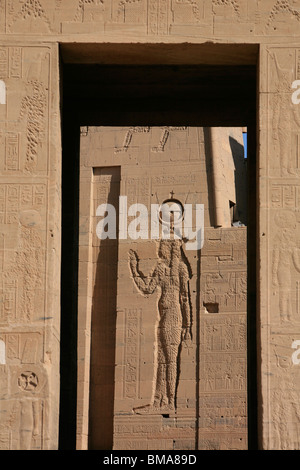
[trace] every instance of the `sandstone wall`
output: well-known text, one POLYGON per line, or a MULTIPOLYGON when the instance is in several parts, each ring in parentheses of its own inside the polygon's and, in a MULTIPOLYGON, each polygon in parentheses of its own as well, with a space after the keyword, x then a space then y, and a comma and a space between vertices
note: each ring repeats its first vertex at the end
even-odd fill
MULTIPOLYGON (((0 192, 1 336, 1 409, 0 440, 2 449, 19 448, 56 449, 58 444, 60 307, 61 175, 59 45, 65 45, 65 51, 89 51, 87 44, 109 44, 113 52, 115 44, 179 44, 188 51, 190 45, 225 44, 259 45, 257 61, 259 87, 257 93, 258 125, 257 133, 258 247, 258 316, 259 424, 260 444, 263 449, 299 448, 299 396, 297 351, 299 336, 299 276, 298 267, 299 193, 299 124, 300 105, 291 104, 291 83, 300 78, 300 0, 139 0, 135 2, 100 0, 23 0, 0 0, 0 124, 0 164, 1 180, 0 192)), ((245 58, 240 48, 238 53, 225 58, 218 56, 218 64, 244 62, 245 58)), ((214 63, 215 57, 209 54, 199 61, 214 63)), ((137 62, 146 60, 144 56, 133 59, 137 62)), ((170 55, 165 61, 173 62, 170 55)))

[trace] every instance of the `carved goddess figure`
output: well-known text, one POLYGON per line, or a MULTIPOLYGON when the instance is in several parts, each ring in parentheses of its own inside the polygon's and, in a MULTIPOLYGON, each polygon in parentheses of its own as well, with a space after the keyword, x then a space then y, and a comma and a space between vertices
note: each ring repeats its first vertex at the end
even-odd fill
POLYGON ((130 250, 130 267, 135 284, 142 294, 146 295, 154 293, 159 288, 160 294, 158 303, 159 321, 156 333, 157 345, 156 383, 152 403, 135 409, 135 413, 160 412, 166 412, 175 410, 176 390, 179 372, 178 367, 181 342, 191 339, 191 314, 189 288, 190 267, 183 253, 179 240, 161 240, 159 248, 159 260, 154 270, 150 276, 145 276, 139 271, 138 264, 139 260, 136 252, 130 250))
POLYGON ((282 68, 279 64, 276 55, 273 53, 270 54, 274 61, 277 74, 277 82, 276 93, 274 94, 273 115, 273 137, 274 141, 278 141, 280 156, 280 166, 282 176, 296 175, 295 163, 292 160, 291 152, 293 147, 292 134, 294 130, 298 130, 296 126, 300 127, 300 117, 298 109, 292 102, 291 97, 291 87, 293 80, 293 70, 282 68))
POLYGON ((300 272, 299 252, 296 240, 296 222, 294 214, 288 211, 281 211, 276 214, 275 221, 276 224, 279 229, 276 233, 274 241, 272 270, 273 280, 273 285, 279 289, 279 305, 280 319, 283 321, 290 321, 291 319, 293 309, 292 307, 291 296, 293 276, 293 270, 300 272))

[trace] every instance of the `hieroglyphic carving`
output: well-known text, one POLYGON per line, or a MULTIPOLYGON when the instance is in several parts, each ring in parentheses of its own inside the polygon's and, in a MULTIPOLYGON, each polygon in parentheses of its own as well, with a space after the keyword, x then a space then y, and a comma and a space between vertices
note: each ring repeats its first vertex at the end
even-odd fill
POLYGON ((290 184, 275 182, 271 187, 271 200, 273 208, 290 209, 298 209, 300 206, 300 186, 290 184))
POLYGON ((18 267, 18 273, 23 272, 22 283, 22 293, 19 304, 19 309, 21 317, 23 321, 31 321, 36 311, 35 301, 38 294, 38 288, 42 286, 42 275, 44 264, 44 250, 41 236, 35 227, 31 227, 21 226, 20 243, 17 253, 16 259, 18 267))
MULTIPOLYGON (((79 21, 83 22, 85 18, 84 19, 85 6, 94 6, 96 7, 103 6, 104 3, 103 0, 79 0, 78 6, 75 14, 74 21, 79 21)), ((96 18, 89 18, 91 20, 96 18)))
POLYGON ((30 371, 25 371, 20 374, 20 375, 18 379, 18 385, 21 390, 30 391, 31 391, 35 390, 38 385, 38 378, 36 374, 34 372, 30 371))
POLYGON ((282 12, 286 12, 292 15, 299 21, 300 21, 300 12, 298 8, 294 8, 289 0, 277 0, 270 12, 269 17, 267 22, 267 26, 270 26, 275 20, 277 15, 282 12))
POLYGON ((150 404, 134 409, 137 414, 174 411, 176 407, 176 390, 179 371, 178 364, 181 342, 191 340, 191 310, 189 289, 190 267, 178 240, 161 240, 159 247, 159 261, 152 274, 146 278, 139 270, 139 259, 135 251, 130 251, 130 269, 137 288, 145 295, 151 295, 158 287, 161 293, 158 305, 159 320, 156 338, 157 358, 154 395, 150 404))
POLYGON ((148 34, 155 35, 165 35, 169 33, 169 18, 170 14, 169 5, 169 0, 148 0, 148 34))
POLYGON ((201 292, 199 354, 199 407, 201 416, 199 420, 199 449, 213 448, 218 449, 247 449, 247 312, 247 258, 239 255, 239 251, 247 252, 246 229, 242 228, 236 229, 232 228, 213 232, 207 230, 207 239, 204 245, 201 264, 202 268, 200 284, 201 292), (215 258, 217 262, 211 262, 215 258))
POLYGON ((18 47, 13 47, 11 48, 10 49, 10 77, 12 78, 16 78, 18 79, 22 77, 22 48, 18 47))
POLYGON ((10 321, 16 320, 17 290, 18 283, 16 279, 11 279, 9 276, 7 279, 3 279, 0 288, 0 296, 1 300, 0 309, 0 324, 6 324, 10 321))
POLYGON ((203 14, 201 10, 200 9, 200 2, 196 0, 176 0, 176 4, 178 5, 189 6, 191 7, 191 11, 194 18, 197 22, 199 22, 203 20, 203 14))
POLYGON ((42 337, 40 333, 34 332, 20 332, 16 333, 7 333, 3 334, 3 338, 5 342, 6 348, 6 355, 7 361, 12 363, 27 364, 35 364, 37 360, 41 360, 42 358, 41 345, 42 337))
POLYGON ((15 171, 20 169, 20 153, 19 144, 20 142, 19 133, 12 132, 8 132, 5 136, 5 164, 4 171, 15 171))
POLYGON ((40 144, 44 139, 45 129, 45 115, 47 100, 43 84, 37 80, 28 81, 28 94, 22 99, 19 117, 21 119, 26 116, 27 123, 26 128, 27 145, 25 165, 25 170, 28 172, 32 172, 36 169, 38 153, 38 148, 40 144))
MULTIPOLYGON (((22 450, 41 449, 46 448, 47 444, 44 433, 47 416, 45 394, 47 387, 47 380, 43 369, 38 366, 32 366, 32 368, 14 366, 15 358, 7 354, 7 361, 12 364, 10 378, 8 385, 10 389, 10 397, 5 391, 5 378, 8 374, 1 374, 2 370, 0 368, 1 398, 1 405, 2 417, 0 425, 0 450, 22 450)), ((17 349, 19 348, 17 340, 13 350, 18 354, 17 349)), ((8 342, 13 335, 6 335, 6 342, 8 342)), ((20 340, 19 335, 15 335, 15 339, 20 340)), ((26 337, 30 337, 29 332, 26 337)))
MULTIPOLYGON (((37 228, 42 220, 39 211, 44 206, 46 195, 46 189, 44 184, 37 184, 33 185, 27 184, 6 185, 4 184, 0 186, 0 221, 5 226, 13 226, 18 227, 19 238, 14 249, 13 254, 7 254, 8 261, 3 263, 4 267, 0 275, 1 304, 0 305, 0 319, 1 323, 5 323, 13 321, 30 320, 36 309, 34 299, 38 298, 37 288, 42 285, 44 261, 44 241, 40 232, 37 228)), ((5 237, 2 242, 5 243, 5 237)))
MULTIPOLYGON (((203 395, 200 402, 200 409, 202 410, 200 427, 209 430, 209 431, 224 430, 232 428, 239 429, 245 432, 246 426, 247 404, 245 395, 241 395, 222 397, 211 395, 203 395)), ((220 443, 220 438, 215 441, 219 449, 220 443)))
POLYGON ((296 33, 296 35, 299 28, 300 14, 300 0, 258 0, 257 2, 253 2, 250 0, 248 4, 249 9, 253 4, 253 15, 255 18, 255 31, 257 35, 266 35, 270 36, 278 34, 292 35, 296 33))
MULTIPOLYGON (((16 12, 13 4, 8 10, 9 16, 9 20, 7 26, 9 33, 24 27, 26 22, 31 24, 31 22, 40 21, 42 25, 45 32, 52 32, 52 26, 44 8, 39 0, 27 0, 21 3, 21 7, 16 12)), ((28 26, 25 28, 28 29, 28 26)))
POLYGON ((43 184, 0 184, 0 223, 9 224, 18 223, 19 219, 19 213, 22 211, 33 207, 39 210, 45 204, 46 196, 46 186, 43 184))
MULTIPOLYGON (((117 13, 116 13, 118 18, 122 18, 124 23, 125 21, 126 23, 127 17, 129 22, 133 22, 132 15, 130 15, 127 11, 127 7, 131 7, 133 5, 142 5, 142 0, 120 0, 118 6, 117 13)), ((135 22, 138 22, 138 18, 135 18, 135 22)))
POLYGON ((291 96, 291 85, 294 79, 294 71, 280 66, 278 59, 275 53, 270 54, 274 62, 277 78, 273 98, 273 118, 272 122, 273 134, 272 133, 274 144, 278 143, 278 148, 281 173, 282 176, 296 175, 296 162, 294 162, 292 157, 293 135, 296 125, 300 128, 300 116, 298 108, 292 103, 291 96))
POLYGON ((293 278, 292 269, 296 269, 300 274, 300 260, 298 256, 298 252, 296 238, 296 227, 297 223, 294 214, 290 211, 280 211, 275 216, 275 222, 278 229, 274 239, 273 246, 272 274, 273 286, 278 289, 279 299, 279 305, 280 321, 292 321, 293 307, 291 297, 293 278))
POLYGON ((296 73, 296 77, 299 81, 300 77, 300 49, 297 49, 297 60, 296 73))
POLYGON ((0 171, 33 173, 45 169, 47 162, 47 149, 46 144, 49 126, 48 114, 49 78, 50 56, 48 50, 41 48, 3 47, 0 51, 0 75, 5 81, 7 92, 6 109, 2 107, 2 119, 10 120, 10 125, 4 126, 0 132, 0 171))
POLYGON ((271 444, 273 449, 292 450, 298 448, 298 433, 300 417, 299 396, 299 388, 291 359, 290 351, 281 336, 275 336, 270 339, 276 363, 276 368, 272 374, 272 381, 270 401, 272 405, 272 429, 271 444))
POLYGON ((167 186, 179 184, 187 184, 187 185, 195 183, 196 179, 196 175, 194 174, 190 174, 182 173, 180 176, 176 175, 157 175, 152 177, 152 184, 155 186, 161 186, 165 185, 167 186))
POLYGON ((232 7, 234 11, 237 16, 240 16, 240 10, 239 5, 236 0, 212 0, 212 6, 214 11, 214 7, 219 6, 228 6, 232 7))
MULTIPOLYGON (((10 374, 2 374, 0 369, 0 376, 2 407, 1 406, 2 418, 0 425, 0 449, 27 450, 34 448, 42 448, 43 444, 43 437, 42 430, 45 423, 44 406, 44 402, 42 397, 45 383, 45 376, 41 369, 35 365, 43 360, 43 336, 41 331, 29 331, 25 332, 19 331, 17 332, 6 332, 1 335, 6 347, 5 360, 5 364, 10 370, 10 374), (5 390, 5 385, 9 376, 10 397, 5 390), (6 435, 4 431, 6 428, 10 432, 6 435)), ((10 317, 10 321, 15 320, 10 317)))
POLYGON ((140 322, 142 313, 142 309, 125 309, 125 322, 126 326, 125 337, 125 380, 124 387, 125 385, 124 396, 128 398, 136 398, 138 392, 139 376, 139 370, 140 342, 140 322))
POLYGON ((20 201, 19 197, 20 195, 20 189, 19 185, 0 185, 0 222, 6 224, 17 223, 18 212, 20 201))
POLYGON ((202 351, 211 352, 221 352, 219 351, 235 352, 246 351, 247 341, 247 333, 246 320, 244 315, 240 315, 232 314, 234 315, 213 316, 207 315, 203 322, 202 339, 202 351))
POLYGON ((0 77, 1 79, 9 77, 8 76, 8 48, 4 47, 0 48, 0 77))
POLYGON ((12 427, 15 428, 16 435, 15 439, 16 443, 13 447, 17 446, 17 449, 24 450, 29 450, 33 448, 42 449, 43 447, 42 433, 43 429, 44 411, 44 400, 39 396, 44 384, 44 379, 40 380, 38 375, 35 371, 23 369, 20 373, 18 377, 16 377, 18 390, 19 399, 14 402, 11 409, 11 415, 12 427))
POLYGON ((22 77, 22 48, 14 46, 15 47, 2 47, 0 50, 0 78, 14 78, 18 79, 22 77))
POLYGON ((180 130, 180 131, 185 130, 188 128, 183 126, 182 127, 178 127, 168 126, 164 128, 163 127, 160 140, 158 146, 152 148, 152 151, 157 152, 162 152, 165 150, 165 146, 167 142, 171 131, 175 131, 180 130))
POLYGON ((41 434, 40 424, 42 415, 41 404, 38 400, 34 399, 30 400, 25 399, 21 400, 20 421, 19 435, 20 443, 20 450, 30 450, 32 447, 32 440, 37 438, 41 434))
POLYGON ((247 276, 245 272, 217 272, 213 273, 208 273, 203 275, 205 285, 203 299, 204 306, 213 303, 218 305, 218 310, 223 312, 228 311, 239 311, 246 306, 247 292, 247 276))
POLYGON ((127 132, 126 133, 123 145, 121 148, 115 148, 115 153, 123 152, 127 152, 132 140, 133 134, 138 133, 149 133, 150 131, 150 127, 139 127, 135 126, 130 128, 129 128, 127 132))
MULTIPOLYGON (((1 404, 1 417, 0 434, 2 434, 2 423, 9 428, 9 434, 3 439, 3 446, 13 449, 23 449, 42 448, 44 439, 47 446, 48 436, 48 428, 43 434, 43 426, 48 427, 43 398, 40 393, 43 383, 37 364, 43 363, 43 351, 54 353, 55 347, 52 342, 52 326, 37 335, 32 326, 34 322, 45 320, 44 310, 49 294, 46 290, 46 240, 48 235, 46 214, 47 206, 48 144, 46 144, 48 126, 47 117, 47 109, 51 78, 50 68, 51 46, 45 47, 39 45, 24 47, 10 40, 9 46, 1 48, 1 73, 4 77, 7 89, 7 109, 1 109, 1 122, 6 124, 1 128, 1 170, 5 175, 0 188, 0 211, 1 229, 4 246, 0 245, 3 268, 0 273, 0 322, 5 332, 6 356, 6 370, 0 378, 0 389, 5 388, 5 374, 9 390, 1 404), (30 178, 36 166, 38 157, 40 156, 38 170, 45 170, 44 178, 30 178), (24 169, 29 172, 30 176, 14 179, 13 174, 20 176, 24 169)), ((16 32, 22 29, 39 31, 33 25, 45 25, 45 18, 41 11, 36 10, 46 2, 13 2, 6 0, 6 32, 16 32)), ((47 375, 51 367, 48 362, 47 375)), ((51 198, 52 203, 57 198, 51 198)))
POLYGON ((11 433, 9 429, 1 428, 0 429, 0 450, 8 450, 10 449, 11 433))
POLYGON ((87 23, 95 31, 100 28, 104 32, 114 28, 114 23, 131 25, 150 35, 161 35, 178 34, 182 25, 190 25, 194 27, 193 33, 196 33, 198 27, 204 27, 208 31, 213 31, 214 21, 225 35, 234 34, 238 31, 242 34, 252 34, 255 27, 258 34, 275 34, 283 26, 285 32, 289 34, 298 26, 300 19, 299 8, 300 4, 298 0, 268 0, 260 1, 246 0, 242 2, 235 0, 119 0, 108 2, 101 0, 80 0, 65 2, 57 0, 48 6, 46 0, 24 0, 20 2, 16 0, 0 0, 0 31, 9 33, 29 30, 34 33, 41 32, 47 34, 55 32, 67 31, 75 33, 86 32, 93 32, 88 27, 84 27, 87 23), (295 24, 290 30, 282 20, 283 15, 294 20, 295 24), (228 29, 229 16, 235 20, 232 28, 228 29), (63 28, 57 27, 60 22, 63 28))
POLYGON ((149 201, 149 193, 150 185, 149 178, 145 177, 146 178, 142 178, 126 177, 126 192, 128 200, 128 205, 134 204, 138 201, 141 204, 145 204, 147 208, 149 201))
POLYGON ((6 4, 6 0, 0 0, 0 33, 4 33, 5 31, 5 16, 6 4))
POLYGON ((56 15, 56 19, 57 23, 60 23, 60 31, 65 32, 78 34, 83 33, 99 32, 100 31, 104 32, 104 24, 106 19, 108 24, 111 19, 112 14, 111 9, 113 9, 113 1, 109 2, 105 2, 104 0, 74 0, 71 8, 66 11, 67 15, 64 15, 64 6, 65 2, 62 3, 59 14, 56 15))
POLYGON ((5 238, 4 233, 0 233, 0 272, 3 272, 5 264, 5 238))

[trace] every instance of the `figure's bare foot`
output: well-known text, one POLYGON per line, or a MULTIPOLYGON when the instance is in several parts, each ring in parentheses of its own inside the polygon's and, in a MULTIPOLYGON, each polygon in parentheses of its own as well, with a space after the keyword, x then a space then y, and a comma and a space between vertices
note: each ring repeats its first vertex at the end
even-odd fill
POLYGON ((154 404, 150 404, 139 407, 137 407, 133 409, 134 413, 143 415, 146 414, 163 414, 175 411, 175 407, 173 404, 167 403, 169 404, 162 404, 161 406, 154 404))
POLYGON ((159 413, 160 408, 152 404, 148 404, 143 406, 134 408, 133 411, 137 414, 155 414, 159 413))

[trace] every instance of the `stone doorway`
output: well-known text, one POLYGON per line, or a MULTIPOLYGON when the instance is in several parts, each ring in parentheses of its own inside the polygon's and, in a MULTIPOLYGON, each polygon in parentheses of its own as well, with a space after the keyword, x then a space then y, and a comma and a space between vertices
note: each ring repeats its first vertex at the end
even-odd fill
POLYGON ((247 437, 247 164, 244 157, 242 129, 181 126, 134 126, 130 127, 82 127, 80 141, 79 266, 78 352, 79 356, 77 422, 79 447, 95 449, 110 447, 113 438, 113 449, 173 450, 214 449, 247 449, 247 437))
MULTIPOLYGON (((256 68, 248 64, 244 70, 240 69, 238 74, 235 66, 230 68, 230 74, 240 78, 244 75, 244 79, 243 101, 247 110, 247 116, 242 117, 242 113, 246 114, 245 110, 239 114, 232 111, 238 109, 236 102, 241 97, 235 97, 232 101, 231 111, 227 114, 222 112, 214 113, 219 103, 221 110, 224 105, 223 92, 219 92, 218 97, 212 95, 210 106, 204 101, 201 102, 202 107, 200 107, 200 94, 203 98, 203 94, 199 92, 197 103, 188 100, 184 104, 183 95, 187 96, 183 91, 182 87, 177 84, 177 92, 180 87, 182 95, 176 94, 178 98, 177 102, 176 117, 175 115, 170 118, 171 100, 172 92, 167 92, 163 84, 165 81, 161 79, 166 72, 166 76, 171 73, 171 69, 166 68, 150 67, 150 69, 131 67, 127 68, 127 75, 130 81, 130 74, 136 74, 138 70, 138 76, 153 77, 157 72, 160 79, 160 90, 157 94, 158 98, 156 109, 153 103, 147 102, 147 97, 145 96, 146 103, 144 110, 140 110, 141 84, 137 79, 125 101, 120 103, 117 98, 107 108, 105 103, 102 103, 102 107, 97 110, 97 106, 92 106, 90 102, 79 92, 84 90, 79 88, 76 95, 78 108, 75 107, 74 94, 75 88, 79 83, 83 83, 87 76, 82 68, 77 68, 79 75, 77 72, 75 83, 78 78, 77 85, 74 84, 73 65, 65 66, 64 71, 65 80, 64 83, 64 94, 65 98, 64 103, 65 117, 64 121, 65 125, 64 131, 65 147, 65 155, 69 155, 64 159, 65 189, 65 214, 71 223, 71 227, 79 226, 78 214, 79 198, 79 141, 80 137, 79 130, 80 126, 82 131, 90 126, 98 126, 103 124, 113 126, 121 126, 125 123, 130 127, 144 127, 142 124, 146 122, 152 127, 164 128, 166 123, 171 127, 196 127, 195 125, 235 125, 248 125, 248 134, 252 135, 252 146, 255 141, 255 132, 253 132, 255 120, 255 113, 253 113, 253 98, 255 94, 255 81, 253 72, 256 68), (74 166, 70 169, 70 161, 75 162, 74 166), (75 185, 71 187, 69 181, 75 181, 75 185), (161 101, 161 93, 166 97, 161 101), (67 78, 73 75, 72 82, 67 78), (73 138, 77 134, 77 141, 73 138), (247 75, 243 74, 247 69, 247 75), (165 115, 162 114, 162 108, 165 115), (147 107, 148 111, 144 111, 147 107), (178 121, 179 114, 181 116, 178 121), (170 117, 166 120, 166 116, 170 117)), ((68 414, 73 417, 68 422, 68 426, 76 430, 76 410, 78 397, 75 396, 74 388, 71 389, 70 383, 77 384, 77 364, 80 368, 80 354, 76 355, 77 343, 77 338, 73 331, 75 327, 77 332, 77 314, 78 310, 74 300, 74 290, 78 284, 78 280, 76 268, 77 261, 75 250, 72 255, 66 248, 63 254, 65 258, 63 281, 66 287, 63 297, 63 305, 68 304, 68 311, 69 317, 68 322, 65 316, 65 328, 64 339, 68 333, 72 334, 68 335, 69 345, 71 339, 73 346, 73 353, 71 353, 66 340, 62 342, 67 352, 65 357, 62 352, 63 361, 62 368, 66 375, 69 374, 70 382, 63 378, 62 385, 62 397, 71 397, 73 393, 73 399, 68 401, 68 407, 64 410, 65 416, 68 414), (73 365, 68 369, 63 363, 73 365), (67 299, 71 299, 71 303, 67 303, 67 299), (69 272, 69 278, 65 275, 69 272), (74 359, 77 355, 77 361, 74 359)), ((213 73, 216 78, 220 72, 215 69, 209 71, 207 67, 185 70, 184 77, 193 75, 195 81, 195 70, 199 71, 201 68, 201 75, 203 80, 203 72, 206 78, 213 73)), ((251 376, 255 375, 255 342, 252 341, 248 359, 248 369, 251 376), (253 366, 249 367, 250 362, 253 366)), ((248 271, 248 304, 250 297, 253 310, 253 301, 254 269, 252 265, 248 271)), ((68 228, 65 220, 65 227, 64 236, 67 241, 67 235, 74 237, 74 243, 76 248, 76 240, 78 240, 78 234, 68 226, 68 228)), ((104 444, 105 448, 111 448, 113 445, 113 420, 107 431, 107 436, 109 436, 110 442, 104 444)), ((255 227, 252 216, 250 227, 247 228, 249 238, 249 229, 252 241, 250 252, 255 252, 255 243, 253 243, 253 231, 255 227)), ((66 419, 62 415, 61 424, 61 429, 62 443, 66 434, 66 419)), ((199 426, 195 432, 196 438, 194 440, 195 448, 199 447, 200 437, 199 426)), ((88 67, 90 75, 95 77, 99 73, 94 66, 88 67)), ((255 162, 249 172, 249 179, 255 179, 255 162)), ((248 420, 248 427, 254 429, 255 415, 248 420)), ((171 413, 162 413, 166 416, 161 415, 163 420, 173 420, 171 413)), ((109 176, 101 173, 103 166, 100 166, 100 173, 93 176, 106 179, 109 176)), ((256 397, 256 389, 253 394, 250 391, 250 401, 248 398, 248 406, 256 397)), ((253 334, 253 324, 255 324, 255 318, 252 314, 252 327, 247 330, 249 335, 253 334)), ((207 301, 205 307, 209 312, 211 302, 207 301)), ((254 200, 250 205, 250 214, 253 212, 254 200)), ((115 76, 116 67, 112 67, 110 71, 115 76)), ((64 444, 60 447, 70 446, 66 439, 64 444)), ((117 429, 122 429, 122 423, 119 421, 117 429)), ((109 68, 105 67, 104 74, 109 73, 109 68)), ((90 87, 86 95, 92 94, 90 87)), ((195 419, 199 421, 199 417, 196 412, 195 419)), ((249 153, 253 155, 253 146, 249 153)), ((222 67, 224 75, 226 67, 222 67)), ((185 441, 184 445, 192 445, 185 441)), ((123 72, 126 76, 126 72, 122 66, 123 72)), ((248 319, 249 317, 249 304, 248 306, 248 319)), ((116 248, 110 247, 110 251, 116 248)), ((180 67, 181 73, 184 68, 180 67)), ((235 96, 232 91, 231 97, 235 96)), ((95 446, 100 449, 101 445, 95 446)), ((124 311, 124 315, 129 313, 124 311)), ((75 434, 73 431, 73 441, 75 434)), ((113 165, 108 168, 116 167, 113 165)), ((249 253, 249 244, 248 246, 248 255, 249 253)), ((114 187, 118 186, 117 182, 114 187)), ((122 94, 122 90, 118 91, 122 94)), ((96 80, 94 84, 96 87, 96 80)))

